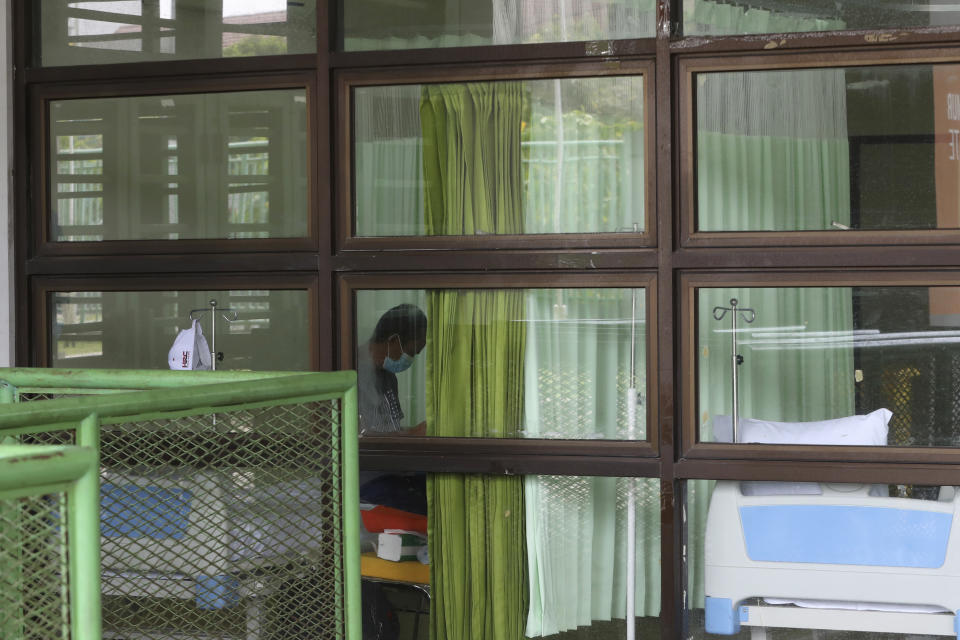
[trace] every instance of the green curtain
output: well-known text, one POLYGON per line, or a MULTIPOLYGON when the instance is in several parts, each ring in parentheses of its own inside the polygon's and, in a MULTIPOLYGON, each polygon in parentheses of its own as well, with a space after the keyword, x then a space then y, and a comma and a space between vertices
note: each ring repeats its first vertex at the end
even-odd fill
POLYGON ((357 142, 355 146, 356 159, 354 175, 358 186, 356 197, 356 235, 361 236, 395 236, 416 235, 421 231, 423 206, 420 174, 422 164, 420 138, 406 138, 386 141, 366 142, 357 142))
MULTIPOLYGON (((637 616, 656 616, 660 610, 659 533, 659 484, 655 481, 610 478, 531 476, 524 479, 530 585, 530 606, 526 632, 529 637, 546 636, 603 620, 626 616, 626 504, 629 485, 633 485, 637 508, 635 608, 637 616)), ((629 289, 529 290, 527 297, 527 334, 525 412, 525 436, 573 439, 628 439, 626 399, 630 383, 632 300, 629 289)), ((642 400, 646 385, 646 319, 643 291, 638 291, 636 335, 636 387, 642 396, 633 438, 646 438, 646 416, 642 400)))
MULTIPOLYGON (((527 605, 522 478, 434 473, 427 481, 429 544, 432 583, 431 638, 438 640, 510 640, 522 638, 527 605)), ((428 234, 522 233, 520 137, 525 94, 520 83, 477 84, 424 86, 421 108, 424 144, 425 215, 428 234)), ((522 421, 525 326, 522 291, 433 290, 428 294, 427 435, 500 437, 518 432, 522 421)))
MULTIPOLYGON (((626 487, 633 483, 637 507, 636 611, 639 616, 659 614, 659 485, 655 482, 628 479, 530 476, 524 479, 530 599, 526 633, 529 637, 545 636, 626 615, 626 487)), ((615 81, 591 79, 538 84, 531 97, 531 113, 524 152, 529 172, 524 196, 526 231, 535 233, 624 232, 644 223, 643 86, 636 78, 623 78, 615 81)), ((625 400, 629 379, 631 300, 629 291, 622 289, 529 290, 527 294, 528 331, 526 355, 525 436, 530 437, 585 439, 627 439, 625 400)), ((639 291, 637 363, 637 389, 646 389, 644 296, 639 291)), ((635 437, 642 440, 647 432, 642 405, 635 437)))
MULTIPOLYGON (((645 216, 644 141, 644 78, 636 76, 527 81, 523 83, 523 119, 517 135, 521 135, 521 167, 512 166, 522 175, 523 233, 603 233, 632 231, 636 222, 642 232, 645 216)), ((354 170, 356 190, 356 233, 361 236, 415 236, 427 233, 424 209, 424 171, 423 144, 472 145, 469 139, 450 141, 434 119, 421 124, 420 102, 424 90, 418 85, 358 88, 354 96, 354 170)), ((437 87, 429 113, 462 102, 456 92, 469 93, 463 84, 437 87)), ((432 233, 446 235, 458 233, 459 225, 448 229, 442 210, 432 233)), ((464 210, 467 225, 474 218, 471 210, 464 210)), ((487 233, 486 227, 474 228, 472 233, 487 233)), ((481 90, 489 90, 493 85, 481 83, 481 90)), ((438 176, 443 167, 435 165, 438 176)))
POLYGON ((529 576, 531 597, 526 630, 527 637, 546 636, 590 625, 595 621, 607 621, 626 616, 626 569, 627 541, 626 504, 632 491, 636 506, 636 547, 635 615, 657 617, 660 611, 660 552, 659 483, 656 479, 562 476, 539 476, 526 479, 525 489, 529 576))
POLYGON ((523 84, 515 82, 427 85, 423 86, 420 116, 423 133, 423 148, 426 230, 429 235, 515 234, 523 233, 522 197, 522 170, 520 148, 523 117, 526 103, 523 84))
POLYGON ((820 69, 814 70, 730 72, 703 74, 697 81, 697 229, 703 231, 751 231, 838 230, 833 224, 850 225, 849 145, 846 118, 846 82, 843 70, 820 69))
POLYGON ((414 84, 397 86, 363 87, 354 91, 354 144, 353 148, 356 234, 360 236, 403 236, 424 234, 422 181, 423 171, 421 128, 419 119, 420 89, 414 84))

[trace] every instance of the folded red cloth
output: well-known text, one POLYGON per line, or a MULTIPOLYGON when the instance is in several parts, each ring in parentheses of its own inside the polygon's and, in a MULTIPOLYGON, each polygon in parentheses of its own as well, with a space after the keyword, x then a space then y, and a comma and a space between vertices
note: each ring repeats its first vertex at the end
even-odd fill
POLYGON ((416 532, 426 535, 427 531, 427 520, 426 516, 412 513, 389 507, 378 505, 370 509, 361 509, 361 517, 365 528, 368 532, 375 533, 382 532, 387 529, 397 529, 416 532))

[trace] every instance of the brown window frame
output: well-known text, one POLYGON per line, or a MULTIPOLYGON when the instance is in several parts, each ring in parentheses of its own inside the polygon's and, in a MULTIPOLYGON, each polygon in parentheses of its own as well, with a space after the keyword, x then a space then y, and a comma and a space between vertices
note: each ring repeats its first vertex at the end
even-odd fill
POLYGON ((440 67, 337 70, 334 75, 337 99, 335 117, 337 162, 334 178, 337 195, 335 208, 337 225, 336 246, 338 251, 390 249, 395 250, 428 249, 475 250, 512 249, 559 249, 637 247, 648 248, 656 245, 656 209, 655 116, 655 73, 653 60, 631 59, 622 61, 615 66, 590 62, 539 64, 532 71, 529 65, 466 66, 454 69, 440 67), (644 80, 644 231, 639 233, 590 233, 459 236, 394 236, 372 237, 355 235, 355 185, 353 179, 353 89, 362 87, 444 83, 516 80, 538 80, 607 77, 613 76, 641 76, 644 80))

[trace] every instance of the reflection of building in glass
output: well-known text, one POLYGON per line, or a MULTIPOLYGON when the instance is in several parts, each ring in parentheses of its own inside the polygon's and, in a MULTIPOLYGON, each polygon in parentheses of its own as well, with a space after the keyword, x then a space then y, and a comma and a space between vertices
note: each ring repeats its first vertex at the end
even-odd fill
POLYGON ((52 62, 63 56, 63 63, 69 64, 69 47, 96 49, 121 55, 141 52, 161 57, 192 58, 205 49, 210 54, 224 57, 279 54, 300 50, 315 30, 312 6, 294 2, 289 9, 285 1, 226 1, 222 3, 185 2, 174 0, 162 0, 158 3, 127 0, 113 2, 75 2, 63 7, 59 24, 47 25, 47 30, 60 29, 68 49, 46 52, 44 56, 52 62))
POLYGON ((119 240, 133 236, 170 240, 187 239, 201 235, 235 238, 259 238, 303 235, 306 224, 305 198, 290 193, 288 186, 306 182, 305 149, 277 154, 305 136, 305 99, 302 91, 280 91, 61 101, 52 106, 56 173, 51 178, 56 196, 55 234, 59 241, 119 240))

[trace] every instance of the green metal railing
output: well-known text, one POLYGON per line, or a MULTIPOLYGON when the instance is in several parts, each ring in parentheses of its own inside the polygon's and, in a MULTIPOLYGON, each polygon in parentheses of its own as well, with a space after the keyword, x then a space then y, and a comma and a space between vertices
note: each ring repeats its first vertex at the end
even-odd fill
POLYGON ((98 557, 99 542, 97 456, 96 442, 98 427, 96 415, 89 415, 76 426, 77 438, 88 446, 0 445, 0 637, 12 639, 51 639, 98 640, 100 636, 100 591, 98 557))
POLYGON ((70 445, 84 439, 75 424, 93 413, 100 420, 100 554, 103 637, 148 639, 213 638, 271 639, 360 638, 356 405, 356 378, 353 372, 314 373, 192 372, 109 370, 0 369, 0 402, 15 402, 0 411, 0 439, 13 435, 23 444, 70 445))

